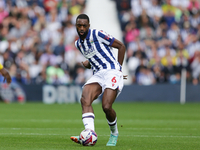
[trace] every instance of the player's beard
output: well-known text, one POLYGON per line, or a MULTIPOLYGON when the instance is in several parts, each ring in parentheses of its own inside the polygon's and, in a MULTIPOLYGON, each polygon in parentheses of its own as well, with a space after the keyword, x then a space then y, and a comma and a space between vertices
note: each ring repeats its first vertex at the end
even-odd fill
POLYGON ((89 30, 86 31, 86 33, 85 31, 83 35, 79 34, 81 33, 79 31, 78 34, 81 39, 85 39, 87 35, 89 30))

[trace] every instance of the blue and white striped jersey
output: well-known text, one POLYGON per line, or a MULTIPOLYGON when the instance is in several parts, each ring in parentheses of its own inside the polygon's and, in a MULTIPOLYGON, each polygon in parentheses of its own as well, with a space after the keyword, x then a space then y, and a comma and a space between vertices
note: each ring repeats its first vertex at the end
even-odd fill
POLYGON ((91 65, 93 70, 93 74, 102 69, 116 69, 121 71, 121 66, 115 57, 113 50, 111 46, 115 39, 115 38, 104 32, 100 30, 101 31, 94 29, 89 29, 88 34, 85 40, 81 40, 80 37, 76 42, 75 40, 75 45, 78 50, 82 53, 84 57, 88 59, 91 65))

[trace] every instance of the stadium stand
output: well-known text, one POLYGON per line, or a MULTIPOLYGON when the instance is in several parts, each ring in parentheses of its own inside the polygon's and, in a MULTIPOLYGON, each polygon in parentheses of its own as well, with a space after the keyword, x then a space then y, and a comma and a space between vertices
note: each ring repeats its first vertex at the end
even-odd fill
MULTIPOLYGON (((74 25, 76 16, 81 13, 85 12, 90 13, 86 6, 92 1, 78 0, 15 0, 0 0, 0 61, 9 71, 12 77, 13 82, 18 82, 22 84, 41 84, 45 83, 54 84, 72 84, 70 83, 83 84, 89 78, 92 72, 83 68, 79 62, 85 58, 75 49, 74 42, 77 38, 76 30, 74 25)), ((111 2, 116 4, 115 12, 109 13, 110 8, 104 10, 108 15, 102 14, 104 20, 110 20, 105 17, 112 17, 115 13, 119 21, 121 27, 113 30, 122 30, 119 34, 123 37, 123 41, 127 48, 127 56, 126 61, 128 69, 128 74, 132 84, 149 85, 163 83, 170 83, 175 84, 180 82, 181 71, 184 67, 187 71, 187 82, 192 83, 195 85, 199 83, 200 67, 200 31, 200 13, 199 9, 200 5, 199 0, 107 0, 101 2, 111 2)), ((115 31, 110 33, 120 38, 115 31)), ((103 27, 108 32, 107 27, 103 27)))

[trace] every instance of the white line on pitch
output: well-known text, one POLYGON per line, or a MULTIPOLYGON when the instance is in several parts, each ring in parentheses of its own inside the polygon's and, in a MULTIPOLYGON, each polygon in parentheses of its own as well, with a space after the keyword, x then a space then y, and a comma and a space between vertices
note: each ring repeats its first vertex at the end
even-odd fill
MULTIPOLYGON (((154 122, 159 123, 173 122, 186 123, 192 123, 190 122, 195 123, 193 122, 197 123, 200 123, 200 120, 185 120, 169 119, 164 120, 160 119, 154 119, 150 120, 146 119, 132 119, 128 120, 126 119, 122 119, 118 121, 120 123, 126 121, 128 123, 133 123, 131 122, 135 123, 142 122, 142 123, 149 122, 147 123, 151 122, 151 124, 156 123, 154 122)), ((20 122, 24 121, 29 122, 27 121, 34 122, 80 122, 83 120, 79 119, 69 119, 65 118, 67 119, 1 119, 1 122, 20 122)), ((102 123, 106 122, 106 119, 95 119, 95 122, 102 123)))
MULTIPOLYGON (((200 136, 178 136, 168 135, 164 136, 160 135, 121 135, 119 136, 132 137, 144 137, 151 138, 149 137, 158 138, 200 138, 200 136)), ((27 135, 31 136, 29 135, 43 136, 47 135, 58 136, 64 135, 71 136, 71 134, 49 134, 33 133, 0 133, 0 135, 27 135)), ((99 135, 98 133, 98 136, 111 136, 109 135, 99 135)))
MULTIPOLYGON (((123 127, 123 130, 200 130, 200 128, 132 128, 128 127, 130 128, 123 127)), ((72 128, 67 128, 68 127, 64 128, 0 128, 0 130, 71 130, 72 128)), ((105 129, 103 128, 95 128, 98 129, 105 129)), ((79 128, 73 128, 74 129, 81 129, 79 128)))

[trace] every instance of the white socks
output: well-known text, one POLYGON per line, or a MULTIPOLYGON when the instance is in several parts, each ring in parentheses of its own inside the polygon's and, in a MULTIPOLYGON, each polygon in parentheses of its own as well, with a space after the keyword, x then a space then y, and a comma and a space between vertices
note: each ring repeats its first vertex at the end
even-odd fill
POLYGON ((94 121, 95 115, 93 113, 89 112, 90 113, 86 113, 82 114, 82 120, 85 127, 85 129, 90 129, 94 131, 94 121))
MULTIPOLYGON (((94 113, 88 112, 90 113, 86 113, 82 114, 82 120, 85 127, 85 129, 90 129, 94 131, 95 131, 94 124, 94 120, 95 116, 94 113)), ((109 126, 111 131, 111 134, 117 136, 118 134, 117 122, 117 118, 112 122, 110 122, 107 120, 109 126)))
POLYGON ((111 131, 111 134, 117 136, 118 134, 117 122, 117 118, 112 122, 110 122, 107 120, 108 123, 111 131))

